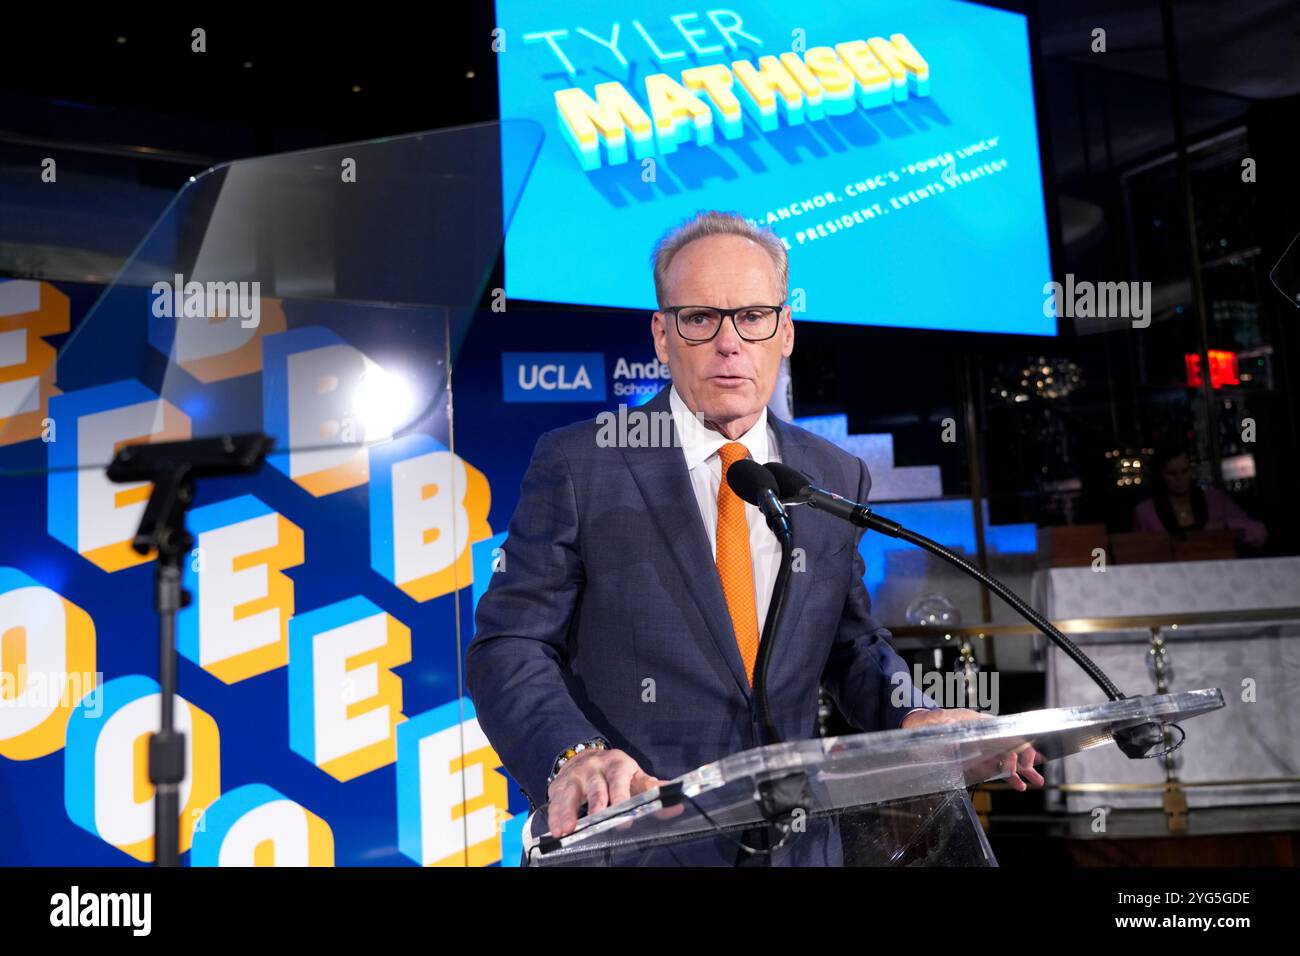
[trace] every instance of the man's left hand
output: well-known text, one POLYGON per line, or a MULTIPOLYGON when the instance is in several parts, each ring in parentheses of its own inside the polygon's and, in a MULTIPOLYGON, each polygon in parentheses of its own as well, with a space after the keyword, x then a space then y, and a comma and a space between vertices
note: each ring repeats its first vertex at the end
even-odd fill
MULTIPOLYGON (((1008 782, 1013 789, 1024 792, 1030 786, 1043 787, 1046 781, 1033 765, 1042 761, 1041 755, 1029 744, 1025 744, 1015 750, 999 756, 996 765, 997 769, 1007 771, 1008 782)), ((903 729, 965 722, 981 719, 991 719, 991 715, 966 708, 934 708, 910 713, 901 724, 903 729)))

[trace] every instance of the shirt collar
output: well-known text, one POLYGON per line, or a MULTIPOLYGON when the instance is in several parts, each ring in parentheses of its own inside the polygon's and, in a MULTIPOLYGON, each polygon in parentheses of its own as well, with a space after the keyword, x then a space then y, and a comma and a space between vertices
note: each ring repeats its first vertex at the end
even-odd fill
MULTIPOLYGON (((712 457, 725 445, 733 441, 707 427, 689 409, 676 391, 675 386, 671 386, 669 399, 677 437, 681 444, 688 469, 692 470, 712 457)), ((752 458, 761 464, 770 460, 769 450, 768 413, 765 407, 752 427, 736 440, 748 449, 752 458)))

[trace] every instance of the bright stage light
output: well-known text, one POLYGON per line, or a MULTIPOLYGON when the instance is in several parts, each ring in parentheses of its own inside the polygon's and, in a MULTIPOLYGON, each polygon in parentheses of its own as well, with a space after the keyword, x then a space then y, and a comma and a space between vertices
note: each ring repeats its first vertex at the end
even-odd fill
POLYGON ((415 394, 411 385, 403 376, 385 370, 377 365, 371 365, 359 381, 353 395, 352 408, 353 419, 361 426, 365 441, 387 440, 395 432, 408 423, 415 410, 415 394))

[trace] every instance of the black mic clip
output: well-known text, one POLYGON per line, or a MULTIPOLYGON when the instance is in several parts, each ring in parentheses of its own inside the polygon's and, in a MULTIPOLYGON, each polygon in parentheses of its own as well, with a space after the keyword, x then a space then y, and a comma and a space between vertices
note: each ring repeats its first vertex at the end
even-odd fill
POLYGON ((777 538, 783 541, 792 540, 792 532, 786 508, 774 491, 765 488, 760 496, 758 506, 763 514, 770 529, 777 538))
POLYGON ((779 487, 775 478, 766 467, 752 459, 747 458, 736 461, 727 469, 724 479, 736 495, 748 503, 757 506, 764 516, 769 528, 783 544, 791 544, 792 532, 786 510, 779 495, 779 487))

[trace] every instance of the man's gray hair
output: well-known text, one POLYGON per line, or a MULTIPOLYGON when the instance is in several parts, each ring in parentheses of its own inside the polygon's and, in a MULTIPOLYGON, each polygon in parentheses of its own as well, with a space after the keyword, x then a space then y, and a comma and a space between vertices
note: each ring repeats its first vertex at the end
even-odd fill
MULTIPOLYGON (((782 303, 788 295, 788 257, 783 243, 772 231, 755 226, 738 214, 711 210, 699 212, 667 232, 656 243, 651 257, 656 296, 660 309, 669 304, 665 299, 667 273, 674 257, 681 249, 694 240, 716 235, 737 235, 759 244, 770 256, 774 265, 782 303)), ((752 303, 776 305, 781 303, 752 303)))

